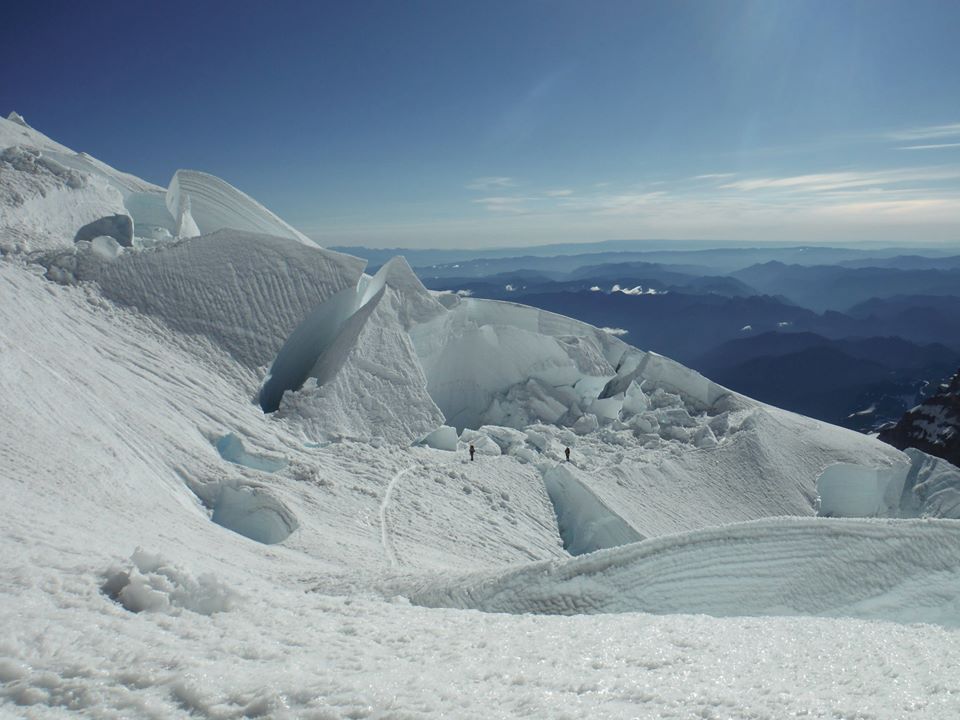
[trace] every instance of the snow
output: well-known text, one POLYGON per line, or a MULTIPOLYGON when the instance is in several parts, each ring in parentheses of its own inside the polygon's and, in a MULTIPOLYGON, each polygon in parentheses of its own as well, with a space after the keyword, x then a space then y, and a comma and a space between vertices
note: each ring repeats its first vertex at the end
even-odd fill
POLYGON ((194 578, 189 572, 170 564, 162 558, 137 548, 131 557, 128 568, 119 567, 109 570, 100 589, 107 596, 131 612, 159 612, 178 615, 182 609, 205 615, 229 611, 236 601, 236 595, 213 575, 207 574, 194 578))
POLYGON ((227 228, 291 239, 310 246, 316 246, 311 240, 269 211, 252 198, 223 180, 207 173, 188 170, 177 170, 166 192, 166 205, 172 217, 177 220, 179 237, 190 237, 196 234, 207 234, 227 228))
MULTIPOLYGON (((50 154, 72 152, 15 121, 0 122, 3 147, 26 146, 4 158, 27 169, 1 173, 3 254, 0 258, 0 490, 0 717, 175 717, 807 717, 944 718, 960 714, 960 685, 950 669, 960 663, 960 522, 959 471, 946 463, 743 398, 662 356, 634 349, 600 329, 524 306, 428 293, 401 259, 366 277, 362 261, 284 237, 232 228, 180 240, 156 203, 164 191, 74 152, 68 166, 50 154), (72 243, 81 225, 114 213, 133 217, 134 246, 104 256, 101 238, 72 243), (265 414, 256 399, 271 366, 283 357, 307 380, 283 389, 278 411, 265 414), (817 509, 869 502, 898 519, 817 518, 817 509), (288 355, 282 348, 323 307, 328 324, 288 355), (892 490, 902 475, 899 504, 877 504, 892 490)), ((190 196, 190 216, 203 231, 202 217, 269 217, 217 184, 194 178, 203 191, 190 196)))
POLYGON ((237 486, 224 486, 212 508, 211 521, 243 536, 264 544, 275 544, 287 539, 292 532, 296 530, 299 524, 292 512, 265 490, 260 488, 237 486))
POLYGON ((598 498, 564 466, 555 466, 544 473, 544 482, 556 515, 560 535, 563 540, 564 549, 572 555, 582 555, 601 549, 615 547, 639 541, 644 538, 598 498))
POLYGON ((960 519, 960 469, 943 460, 913 448, 907 448, 902 462, 890 467, 873 467, 847 463, 840 463, 827 467, 818 479, 817 484, 820 500, 819 514, 834 517, 912 517, 960 519))
POLYGON ((224 460, 256 470, 269 473, 274 473, 284 468, 287 463, 282 460, 273 459, 249 452, 245 449, 242 439, 233 433, 229 433, 221 438, 216 442, 216 449, 224 460))
POLYGON ((125 247, 131 247, 134 235, 134 222, 128 215, 119 214, 98 219, 80 228, 74 237, 74 241, 89 241, 101 236, 107 236, 112 238, 119 244, 125 247))
POLYGON ((960 578, 955 571, 959 557, 960 525, 949 521, 862 522, 780 518, 744 523, 641 542, 562 561, 551 560, 495 573, 477 573, 441 588, 415 589, 408 594, 412 601, 434 607, 462 607, 502 613, 576 614, 637 612, 706 614, 716 616, 810 615, 817 616, 846 616, 907 622, 935 622, 960 628, 960 578))
POLYGON ((459 438, 457 434, 456 429, 449 426, 443 425, 435 430, 425 437, 423 442, 430 447, 441 450, 454 451, 458 449, 459 438))
POLYGON ((820 476, 817 483, 821 501, 820 514, 827 516, 846 517, 890 517, 896 514, 909 466, 889 468, 870 468, 848 463, 838 463, 827 468, 820 476))

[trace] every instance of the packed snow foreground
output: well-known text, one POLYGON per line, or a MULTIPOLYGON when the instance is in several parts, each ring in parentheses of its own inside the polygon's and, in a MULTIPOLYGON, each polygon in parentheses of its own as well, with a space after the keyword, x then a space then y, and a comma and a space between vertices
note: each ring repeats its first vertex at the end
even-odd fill
POLYGON ((943 718, 960 716, 960 546, 960 471, 949 463, 751 401, 655 353, 639 351, 603 330, 529 307, 427 292, 401 257, 368 276, 362 260, 322 249, 241 191, 205 173, 179 171, 164 189, 48 140, 15 115, 0 121, 0 477, 4 501, 0 506, 0 716, 57 717, 75 710, 92 717, 525 717, 760 718, 806 717, 943 718))

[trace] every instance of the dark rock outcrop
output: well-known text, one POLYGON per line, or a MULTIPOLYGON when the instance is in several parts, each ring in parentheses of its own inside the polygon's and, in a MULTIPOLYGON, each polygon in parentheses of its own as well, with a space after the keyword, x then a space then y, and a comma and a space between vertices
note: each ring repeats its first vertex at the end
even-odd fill
POLYGON ((960 370, 942 387, 940 392, 909 411, 896 423, 880 429, 879 439, 901 449, 912 447, 942 458, 955 465, 960 466, 960 370))

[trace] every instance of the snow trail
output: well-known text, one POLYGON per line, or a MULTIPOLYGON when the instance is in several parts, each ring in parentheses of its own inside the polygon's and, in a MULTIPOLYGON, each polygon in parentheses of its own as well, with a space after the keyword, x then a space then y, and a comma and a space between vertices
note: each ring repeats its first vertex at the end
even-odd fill
POLYGON ((399 563, 394 546, 390 537, 387 522, 387 509, 390 503, 393 491, 401 476, 414 469, 417 465, 411 465, 396 473, 389 482, 379 509, 379 515, 381 531, 381 541, 386 555, 391 567, 394 568, 399 568, 399 563))

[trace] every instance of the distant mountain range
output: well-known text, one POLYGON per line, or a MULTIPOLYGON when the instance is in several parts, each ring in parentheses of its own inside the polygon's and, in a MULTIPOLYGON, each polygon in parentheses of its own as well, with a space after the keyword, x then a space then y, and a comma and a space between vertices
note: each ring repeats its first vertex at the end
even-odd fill
POLYGON ((845 310, 875 298, 887 298, 900 295, 946 296, 960 294, 960 266, 941 269, 904 269, 888 267, 863 267, 855 268, 819 265, 815 266, 788 265, 773 261, 734 272, 733 276, 762 293, 780 295, 795 303, 819 312, 830 310, 845 310))
POLYGON ((486 298, 515 301, 570 316, 616 332, 633 345, 675 358, 730 388, 782 407, 852 428, 868 430, 900 417, 906 409, 923 400, 960 362, 960 255, 942 251, 921 255, 901 252, 798 247, 794 248, 731 248, 704 250, 614 250, 566 255, 481 258, 417 269, 427 288, 486 298))
POLYGON ((361 257, 370 263, 369 271, 374 271, 394 256, 401 255, 424 277, 479 277, 518 268, 569 271, 571 266, 632 261, 667 264, 686 264, 700 266, 713 274, 725 274, 770 261, 801 265, 840 265, 848 263, 853 267, 866 266, 880 267, 882 262, 890 262, 892 267, 899 267, 895 260, 900 257, 923 257, 929 260, 956 256, 958 250, 944 247, 869 247, 841 248, 818 245, 808 246, 761 245, 744 242, 726 242, 724 247, 716 247, 717 241, 695 240, 611 240, 592 243, 553 244, 537 246, 476 249, 449 249, 369 248, 358 246, 338 246, 330 249, 361 257))
POLYGON ((810 333, 769 333, 733 341, 713 349, 692 365, 717 382, 767 402, 834 423, 857 429, 870 429, 885 420, 899 417, 906 409, 922 399, 924 390, 931 384, 925 378, 937 379, 948 375, 960 362, 960 353, 940 344, 918 345, 895 337, 832 340, 810 333))

